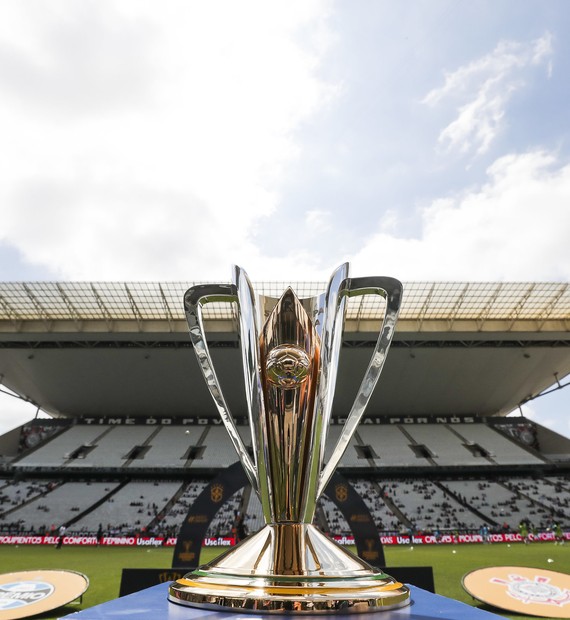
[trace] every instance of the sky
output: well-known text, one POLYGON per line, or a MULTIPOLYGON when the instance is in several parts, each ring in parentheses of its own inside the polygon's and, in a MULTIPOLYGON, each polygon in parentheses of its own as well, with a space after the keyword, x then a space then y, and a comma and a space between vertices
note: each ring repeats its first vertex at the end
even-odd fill
MULTIPOLYGON (((350 260, 353 275, 390 275, 404 281, 568 281, 570 274, 570 79, 570 4, 564 0, 473 0, 343 1, 310 0, 270 1, 2 0, 0 12, 0 280, 136 280, 229 281, 231 264, 243 265, 253 280, 325 280, 339 263, 350 260)), ((538 399, 523 408, 526 415, 570 437, 570 388, 538 399)), ((0 393, 0 431, 30 416, 28 405, 0 393)))

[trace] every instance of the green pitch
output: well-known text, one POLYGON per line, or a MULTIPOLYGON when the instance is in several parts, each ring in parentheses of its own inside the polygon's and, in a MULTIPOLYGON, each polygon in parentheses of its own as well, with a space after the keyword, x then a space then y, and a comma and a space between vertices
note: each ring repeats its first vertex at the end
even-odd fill
MULTIPOLYGON (((122 568, 166 568, 171 566, 173 549, 120 548, 64 547, 60 550, 48 547, 2 545, 0 549, 0 573, 42 568, 49 569, 55 568, 75 570, 88 575, 90 586, 80 605, 70 605, 58 611, 58 616, 42 616, 42 620, 59 617, 112 599, 118 596, 122 568)), ((438 546, 390 547, 385 548, 387 564, 394 566, 433 566, 437 593, 474 605, 480 605, 465 593, 461 585, 461 579, 464 574, 477 568, 496 565, 516 565, 536 567, 570 573, 570 544, 556 546, 552 543, 537 543, 528 545, 516 544, 438 546)), ((217 548, 206 548, 201 557, 202 564, 217 556, 217 548)), ((531 616, 510 616, 497 612, 505 617, 523 620, 531 616)))

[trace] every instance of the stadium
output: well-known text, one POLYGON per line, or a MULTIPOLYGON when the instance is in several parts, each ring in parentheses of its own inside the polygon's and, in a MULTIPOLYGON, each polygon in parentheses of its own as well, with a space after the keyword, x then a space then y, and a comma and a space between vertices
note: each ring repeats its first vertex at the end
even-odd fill
MULTIPOLYGON (((260 503, 248 484, 236 483, 239 488, 228 496, 216 481, 238 460, 205 385, 189 339, 182 300, 189 283, 156 282, 120 283, 0 283, 0 373, 3 387, 51 415, 53 419, 37 419, 0 437, 0 539, 3 544, 55 544, 61 525, 65 527, 64 545, 175 546, 182 526, 198 498, 208 489, 211 515, 202 530, 202 546, 230 546, 245 533, 253 533, 263 525, 260 503)), ((570 370, 570 288, 560 283, 469 283, 405 282, 403 306, 385 368, 362 421, 340 463, 339 473, 364 503, 383 546, 448 543, 555 541, 570 539, 570 440, 514 412, 523 404, 551 389, 561 389, 570 370)), ((348 303, 326 459, 335 445, 372 352, 383 313, 383 304, 364 296, 348 303)), ((226 396, 244 442, 250 445, 236 309, 233 305, 212 303, 204 309, 210 349, 226 396)), ((342 506, 346 491, 323 495, 315 520, 321 529, 341 543, 354 544, 360 525, 342 506)), ((277 298, 289 283, 267 282, 254 285, 257 293, 277 298)), ((300 282, 290 284, 301 298, 321 293, 325 284, 300 282)), ((261 311, 267 317, 273 306, 268 301, 261 311)))

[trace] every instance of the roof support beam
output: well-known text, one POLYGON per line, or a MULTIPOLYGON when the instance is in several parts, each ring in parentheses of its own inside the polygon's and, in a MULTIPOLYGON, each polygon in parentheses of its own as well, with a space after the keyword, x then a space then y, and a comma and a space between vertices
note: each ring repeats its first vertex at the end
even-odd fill
POLYGON ((539 322, 538 329, 539 332, 542 329, 544 325, 553 312, 556 305, 561 298, 569 288, 569 283, 564 283, 566 284, 561 284, 559 290, 554 294, 552 298, 548 303, 546 307, 542 316, 542 320, 539 322))
POLYGON ((0 306, 16 330, 16 331, 20 331, 22 320, 18 314, 5 299, 3 295, 0 295, 0 306))
POLYGON ((34 294, 26 283, 23 283, 22 285, 28 296, 33 305, 44 322, 46 327, 46 331, 50 332, 52 328, 53 319, 49 315, 42 305, 39 302, 34 294))
POLYGON ((173 321, 174 321, 171 310, 161 284, 159 284, 159 289, 161 296, 163 304, 164 309, 167 317, 169 328, 169 332, 173 332, 173 321))
POLYGON ((494 305, 503 287, 503 283, 499 283, 495 288, 491 297, 483 310, 479 315, 476 320, 478 325, 478 329, 481 331, 483 328, 485 321, 489 316, 494 305))
POLYGON ((75 323, 79 332, 81 329, 82 321, 80 316, 76 309, 62 287, 60 283, 57 283, 56 285, 61 296, 67 308, 72 316, 75 323))
POLYGON ((91 289, 95 297, 98 306, 104 316, 108 331, 113 332, 113 320, 111 314, 108 309, 105 305, 103 301, 95 287, 94 284, 91 284, 91 289))
POLYGON ((510 330, 514 326, 526 302, 536 287, 536 283, 531 283, 524 294, 518 302, 515 307, 513 311, 509 316, 509 320, 511 321, 511 325, 510 330))
MULTIPOLYGON (((436 285, 437 284, 433 283, 419 313, 418 324, 418 331, 421 331, 423 322, 425 317, 425 314, 429 306, 435 290, 436 285)), ((405 292, 404 294, 404 300, 405 298, 405 292)))
POLYGON ((466 283, 461 292, 459 297, 456 302, 451 313, 451 319, 448 320, 449 329, 452 329, 454 322, 456 319, 456 314, 462 305, 467 293, 469 289, 469 285, 470 284, 466 283))
POLYGON ((131 307, 139 328, 142 332, 142 327, 143 319, 142 315, 135 301, 126 282, 124 286, 126 291, 131 307))

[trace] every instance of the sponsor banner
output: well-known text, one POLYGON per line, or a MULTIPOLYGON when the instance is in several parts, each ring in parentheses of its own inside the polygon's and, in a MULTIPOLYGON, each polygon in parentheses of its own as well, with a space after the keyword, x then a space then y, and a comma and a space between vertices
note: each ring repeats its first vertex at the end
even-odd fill
MULTIPOLYGON (((395 545, 462 544, 490 542, 495 543, 510 543, 523 542, 521 535, 517 533, 488 534, 485 541, 481 534, 442 534, 438 536, 432 535, 380 535, 381 544, 386 546, 395 545)), ((175 547, 178 538, 120 536, 115 537, 103 537, 99 544, 103 546, 175 547)), ((5 535, 0 535, 0 544, 17 545, 56 545, 59 540, 59 536, 5 535)), ((236 537, 207 537, 202 540, 202 547, 231 547, 236 545, 236 537)), ((96 546, 98 542, 95 536, 70 536, 64 536, 63 545, 96 546)), ((532 542, 551 542, 556 540, 554 532, 541 532, 536 535, 530 534, 527 539, 532 542)), ((332 535, 332 539, 339 544, 345 546, 354 546, 356 542, 354 535, 332 535)), ((564 532, 564 539, 570 542, 570 532, 564 532)))
MULTIPOLYGON (((150 537, 131 537, 127 536, 109 537, 103 537, 99 543, 96 536, 77 536, 69 535, 63 537, 63 545, 80 546, 96 546, 99 544, 103 546, 142 546, 149 547, 172 546, 176 545, 176 538, 150 537)), ((60 536, 42 536, 20 535, 0 535, 0 544, 25 545, 57 545, 60 536)))
MULTIPOLYGON (((186 417, 132 416, 102 416, 100 417, 83 417, 76 420, 76 424, 96 426, 101 425, 119 426, 132 425, 155 426, 219 426, 223 424, 220 418, 190 416, 186 417)), ((484 422, 486 419, 473 416, 448 415, 440 416, 368 416, 362 419, 361 426, 372 425, 389 425, 398 424, 407 425, 430 424, 472 424, 484 422)), ((331 425, 344 425, 347 418, 340 416, 332 416, 331 425)), ((237 425, 247 426, 249 422, 247 416, 234 416, 237 425)))
MULTIPOLYGON (((479 534, 445 534, 437 535, 415 535, 411 536, 407 535, 380 536, 383 545, 409 545, 432 544, 463 544, 488 542, 495 543, 500 543, 523 542, 522 536, 518 533, 504 533, 490 534, 485 537, 479 534)), ((551 542, 556 539, 554 532, 542 532, 535 535, 530 534, 527 539, 532 542, 551 542)), ((570 532, 564 532, 564 539, 570 541, 570 532)))
POLYGON ((39 570, 0 574, 0 620, 15 620, 48 612, 67 604, 81 596, 87 589, 89 585, 88 579, 84 574, 66 570, 39 570))
POLYGON ((463 587, 474 598, 489 605, 514 613, 549 618, 570 618, 570 575, 545 569, 514 566, 497 566, 474 570, 463 577, 463 587))
MULTIPOLYGON (((118 537, 103 537, 101 540, 101 545, 106 546, 133 546, 150 547, 175 546, 177 538, 173 537, 166 538, 162 537, 136 537, 120 536, 118 537)), ((64 545, 65 543, 65 537, 64 539, 64 545)))
POLYGON ((202 546, 206 547, 215 546, 230 547, 236 545, 236 539, 233 537, 208 537, 203 540, 202 546))

